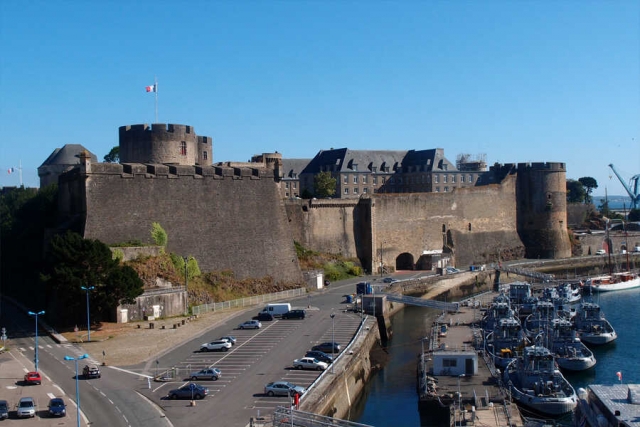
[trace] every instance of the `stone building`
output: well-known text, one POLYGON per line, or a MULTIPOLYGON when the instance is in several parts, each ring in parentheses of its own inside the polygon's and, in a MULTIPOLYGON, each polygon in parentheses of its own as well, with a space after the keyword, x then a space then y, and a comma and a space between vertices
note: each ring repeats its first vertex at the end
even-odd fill
POLYGON ((80 154, 85 152, 89 153, 92 161, 97 163, 97 157, 80 144, 67 144, 60 148, 56 148, 42 164, 38 169, 38 173, 40 180, 40 189, 53 183, 58 183, 58 177, 63 173, 77 167, 80 163, 80 154))

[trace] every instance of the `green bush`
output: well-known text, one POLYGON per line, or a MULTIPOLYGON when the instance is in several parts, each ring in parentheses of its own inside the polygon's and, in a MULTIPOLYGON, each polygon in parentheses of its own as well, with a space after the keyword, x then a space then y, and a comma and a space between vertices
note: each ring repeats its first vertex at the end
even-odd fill
POLYGON ((166 232, 159 223, 153 221, 152 225, 151 234, 152 238, 156 245, 166 247, 168 241, 168 237, 166 232))

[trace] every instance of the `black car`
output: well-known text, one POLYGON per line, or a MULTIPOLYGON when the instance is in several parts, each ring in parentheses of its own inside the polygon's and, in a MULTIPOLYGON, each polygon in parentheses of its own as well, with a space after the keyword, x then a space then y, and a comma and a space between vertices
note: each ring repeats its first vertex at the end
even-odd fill
POLYGON ((262 321, 270 321, 274 320, 274 316, 268 313, 261 313, 263 312, 259 313, 251 319, 262 321))
POLYGON ((172 390, 168 393, 167 397, 170 399, 197 399, 195 400, 203 399, 209 392, 208 388, 195 383, 189 383, 177 389, 172 390))
POLYGON ((330 364, 333 362, 333 357, 329 354, 325 353, 321 351, 313 350, 311 350, 306 352, 305 357, 312 357, 320 361, 330 364))
POLYGON ((282 314, 282 319, 303 319, 307 316, 305 310, 300 309, 296 309, 294 310, 289 311, 286 313, 282 314))
POLYGON ((312 347, 312 350, 317 351, 321 351, 327 353, 327 354, 338 353, 340 352, 341 346, 336 342, 326 342, 322 343, 312 347))

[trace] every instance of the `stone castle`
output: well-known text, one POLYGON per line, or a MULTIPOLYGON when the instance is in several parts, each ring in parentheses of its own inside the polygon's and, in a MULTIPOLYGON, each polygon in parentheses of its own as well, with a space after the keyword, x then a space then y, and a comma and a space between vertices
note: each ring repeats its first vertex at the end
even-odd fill
MULTIPOLYGON (((149 242, 151 224, 158 221, 168 233, 168 251, 196 257, 203 271, 233 270, 238 278, 270 276, 280 282, 302 282, 302 273, 298 264, 294 241, 309 249, 358 258, 366 271, 376 272, 380 269, 431 269, 449 264, 464 266, 518 258, 557 258, 570 256, 566 207, 566 169, 564 163, 527 163, 494 165, 483 180, 445 192, 373 192, 358 197, 315 200, 283 197, 280 186, 283 179, 283 159, 280 153, 257 155, 249 162, 231 162, 213 163, 213 143, 211 138, 197 135, 191 126, 154 124, 125 126, 119 129, 120 163, 98 163, 87 151, 78 156, 77 163, 67 167, 58 175, 60 224, 81 234, 111 244, 135 240, 149 242)), ((44 164, 38 170, 51 181, 52 177, 50 165, 44 164)))

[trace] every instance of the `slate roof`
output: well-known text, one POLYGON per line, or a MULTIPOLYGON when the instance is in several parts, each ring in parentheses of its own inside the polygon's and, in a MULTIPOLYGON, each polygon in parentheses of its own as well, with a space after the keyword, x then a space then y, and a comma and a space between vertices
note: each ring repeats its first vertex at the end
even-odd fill
POLYGON ((282 158, 282 173, 281 177, 285 179, 291 179, 298 178, 305 167, 310 163, 312 159, 286 159, 282 158))
MULTIPOLYGON (((78 156, 82 151, 90 151, 80 144, 66 144, 61 148, 56 148, 43 163, 40 167, 44 166, 59 165, 70 165, 79 164, 80 160, 78 156)), ((98 162, 96 155, 90 152, 92 162, 98 162)))
POLYGON ((339 172, 355 172, 354 168, 357 164, 357 171, 371 171, 374 166, 379 173, 387 167, 391 173, 402 166, 424 166, 427 171, 438 169, 446 164, 446 170, 456 171, 455 165, 444 158, 443 149, 415 150, 351 150, 347 148, 320 151, 309 163, 302 173, 315 174, 327 170, 339 172))

